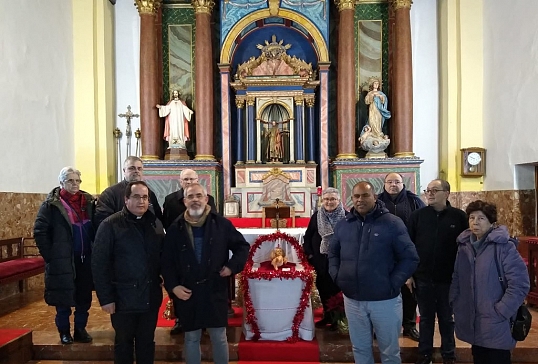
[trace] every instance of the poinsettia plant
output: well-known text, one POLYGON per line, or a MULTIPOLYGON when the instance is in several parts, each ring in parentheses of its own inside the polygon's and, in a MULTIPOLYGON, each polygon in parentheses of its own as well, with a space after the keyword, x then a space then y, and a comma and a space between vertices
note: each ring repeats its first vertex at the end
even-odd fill
POLYGON ((340 321, 346 317, 345 312, 343 296, 342 292, 339 292, 339 293, 335 295, 328 299, 327 304, 327 311, 330 312, 330 313, 332 317, 335 322, 340 321))

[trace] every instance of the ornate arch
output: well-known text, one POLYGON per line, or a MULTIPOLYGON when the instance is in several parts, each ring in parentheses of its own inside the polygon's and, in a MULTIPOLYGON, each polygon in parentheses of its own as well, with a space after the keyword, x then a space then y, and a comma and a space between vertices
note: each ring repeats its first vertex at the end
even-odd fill
MULTIPOLYGON (((298 13, 290 10, 280 8, 278 11, 278 17, 288 19, 296 22, 306 29, 313 38, 314 47, 318 54, 318 58, 319 62, 329 62, 329 55, 327 45, 321 33, 313 23, 309 19, 298 13)), ((235 41, 243 29, 250 24, 256 21, 275 16, 270 14, 270 9, 263 9, 254 12, 239 21, 230 31, 223 42, 220 60, 220 64, 230 64, 235 41)))

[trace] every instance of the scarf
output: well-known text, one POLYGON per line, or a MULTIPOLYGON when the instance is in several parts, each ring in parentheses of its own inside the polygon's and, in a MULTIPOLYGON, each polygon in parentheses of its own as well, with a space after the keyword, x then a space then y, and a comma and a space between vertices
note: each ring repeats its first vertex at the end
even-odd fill
POLYGON ((318 228, 318 232, 322 239, 320 247, 320 253, 324 254, 328 254, 329 250, 330 243, 333 236, 334 232, 333 230, 337 222, 344 218, 346 212, 343 206, 342 202, 340 202, 336 209, 330 212, 326 211, 324 207, 322 207, 318 210, 317 221, 318 228))
POLYGON ((199 227, 203 226, 207 218, 207 217, 211 211, 211 207, 208 205, 206 205, 203 213, 201 217, 197 220, 196 220, 190 216, 190 215, 187 209, 184 214, 184 218, 187 224, 186 225, 187 230, 190 240, 194 247, 194 238, 192 230, 192 227, 199 227))
POLYGON ((59 193, 60 197, 63 201, 68 207, 68 214, 71 220, 71 223, 82 222, 88 219, 88 214, 86 211, 86 199, 84 195, 79 191, 74 194, 69 193, 66 189, 61 188, 59 193), (73 210, 74 214, 70 213, 73 210))

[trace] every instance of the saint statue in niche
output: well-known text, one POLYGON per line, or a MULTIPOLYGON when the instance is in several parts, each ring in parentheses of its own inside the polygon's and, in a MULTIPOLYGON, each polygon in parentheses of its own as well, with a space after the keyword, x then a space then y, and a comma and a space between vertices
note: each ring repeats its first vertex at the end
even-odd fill
POLYGON ((282 130, 278 125, 286 123, 290 120, 287 120, 280 122, 274 120, 269 123, 262 121, 261 122, 265 124, 271 124, 270 128, 266 129, 264 132, 266 140, 266 157, 268 163, 277 163, 282 161, 283 155, 283 143, 282 138, 283 134, 290 133, 286 130, 282 130))
POLYGON ((385 121, 391 117, 391 113, 387 110, 388 98, 381 90, 381 80, 376 77, 370 77, 368 84, 368 92, 365 98, 365 102, 369 107, 368 119, 367 123, 362 130, 359 139, 359 145, 363 150, 374 153, 374 154, 381 153, 387 148, 390 143, 390 139, 382 131, 385 121))

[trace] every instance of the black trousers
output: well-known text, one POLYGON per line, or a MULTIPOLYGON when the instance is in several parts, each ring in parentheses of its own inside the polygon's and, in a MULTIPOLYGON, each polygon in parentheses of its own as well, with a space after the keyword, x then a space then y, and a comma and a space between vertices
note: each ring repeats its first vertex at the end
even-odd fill
POLYGON ((472 350, 473 360, 474 364, 511 364, 511 354, 510 350, 495 349, 482 347, 476 345, 472 345, 472 350))
POLYGON ((316 273, 316 286, 318 290, 320 297, 321 302, 323 306, 324 313, 324 317, 328 316, 327 315, 327 301, 333 296, 340 292, 340 288, 334 283, 328 271, 328 260, 327 255, 324 255, 324 261, 318 261, 314 266, 316 273))
POLYGON ((404 284, 401 289, 402 299, 403 312, 403 316, 402 325, 403 329, 407 331, 416 328, 416 312, 417 302, 414 294, 410 291, 408 287, 404 284))
POLYGON ((132 364, 134 360, 134 353, 136 353, 136 364, 154 364, 155 348, 154 335, 156 327, 158 314, 158 309, 149 311, 142 313, 116 313, 111 315, 111 319, 112 325, 115 331, 114 356, 114 364, 132 364))

